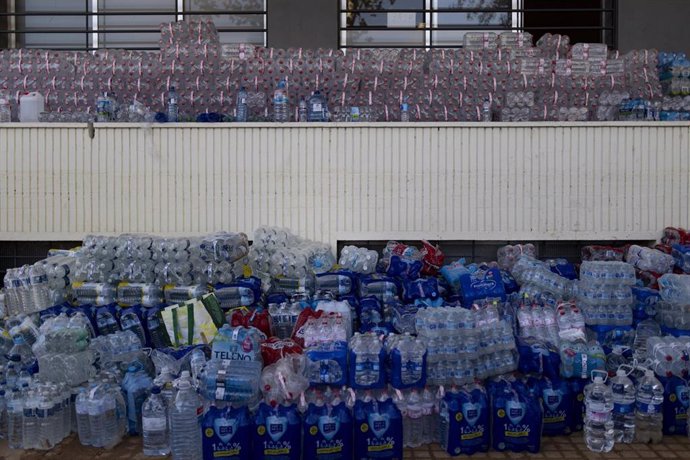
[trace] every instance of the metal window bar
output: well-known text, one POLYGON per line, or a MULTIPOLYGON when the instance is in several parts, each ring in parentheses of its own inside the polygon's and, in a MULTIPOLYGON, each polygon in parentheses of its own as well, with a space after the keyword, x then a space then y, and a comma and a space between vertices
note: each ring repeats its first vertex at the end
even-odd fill
MULTIPOLYGON (((84 35, 84 46, 72 46, 66 47, 54 46, 40 47, 44 49, 57 50, 74 50, 93 51, 101 48, 99 35, 108 34, 159 33, 160 29, 156 27, 127 28, 119 27, 105 27, 98 22, 101 18, 123 16, 172 16, 177 21, 183 21, 185 17, 204 16, 262 16, 263 27, 230 27, 216 26, 218 33, 249 33, 254 32, 263 34, 263 45, 266 44, 267 31, 266 27, 267 1, 263 1, 263 10, 229 10, 225 9, 203 10, 184 10, 184 0, 176 0, 174 9, 166 10, 140 11, 134 10, 99 11, 98 0, 84 0, 84 10, 60 11, 16 11, 16 4, 15 0, 9 0, 9 7, 7 12, 0 12, 0 19, 7 19, 0 22, 4 27, 0 28, 0 35, 6 35, 8 48, 16 48, 20 41, 19 36, 29 34, 59 34, 84 35), (84 17, 84 28, 64 27, 22 28, 17 25, 17 19, 29 17, 84 17)), ((142 50, 158 50, 158 47, 134 46, 124 46, 123 49, 142 50)))
POLYGON ((617 0, 602 0, 602 6, 598 8, 584 7, 560 8, 529 8, 524 6, 524 0, 513 0, 511 8, 457 8, 437 7, 435 2, 425 0, 425 8, 397 8, 393 6, 389 8, 347 8, 348 0, 338 2, 339 23, 338 46, 343 49, 354 48, 435 48, 462 47, 462 40, 452 45, 446 43, 440 44, 434 39, 437 32, 492 31, 552 31, 557 30, 578 31, 598 31, 601 41, 612 47, 616 48, 617 0), (371 31, 375 32, 388 31, 408 31, 412 32, 424 30, 424 44, 414 45, 389 45, 373 43, 359 44, 347 43, 348 31, 371 31), (366 14, 386 14, 388 13, 412 13, 423 16, 422 28, 418 25, 409 27, 389 27, 385 25, 362 26, 348 25, 348 19, 351 15, 366 14), (599 13, 602 17, 599 25, 577 25, 525 26, 525 16, 534 13, 566 14, 571 13, 599 13), (443 25, 439 23, 439 15, 445 13, 498 13, 510 15, 510 25, 492 24, 465 24, 458 26, 443 25), (607 32, 611 33, 608 39, 607 32))

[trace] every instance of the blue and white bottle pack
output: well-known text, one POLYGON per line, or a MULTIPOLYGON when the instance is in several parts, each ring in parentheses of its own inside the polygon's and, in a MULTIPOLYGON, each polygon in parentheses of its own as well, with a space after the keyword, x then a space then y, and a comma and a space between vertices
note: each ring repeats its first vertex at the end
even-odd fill
POLYGON ((690 401, 688 383, 683 379, 677 376, 673 376, 668 378, 663 377, 659 377, 660 382, 664 385, 663 424, 663 434, 668 435, 679 435, 686 436, 687 432, 688 413, 688 409, 690 401))
POLYGON ((439 284, 437 278, 421 278, 412 280, 404 279, 402 283, 403 285, 403 298, 405 302, 413 302, 419 299, 430 299, 434 300, 437 299, 441 296, 439 284))
POLYGON ((384 309, 382 303, 378 298, 372 296, 361 298, 359 305, 359 311, 358 315, 360 323, 359 332, 373 332, 385 335, 393 331, 393 327, 391 323, 387 321, 384 315, 384 309))
POLYGON ((572 424, 571 420, 573 403, 571 389, 567 381, 556 378, 553 379, 546 377, 538 379, 532 379, 530 383, 538 387, 541 396, 544 414, 543 421, 543 434, 546 436, 558 436, 567 435, 572 432, 572 424))
POLYGON ((399 295, 400 291, 399 281, 395 278, 377 274, 372 275, 362 276, 359 277, 359 293, 360 297, 374 296, 379 300, 383 302, 387 300, 393 299, 399 295))
POLYGON ((303 457, 307 459, 330 460, 352 460, 353 436, 353 417, 351 411, 343 401, 333 406, 328 404, 318 405, 310 403, 304 416, 303 423, 303 457))
POLYGON ((541 403, 538 397, 530 393, 526 386, 518 381, 501 380, 490 382, 489 391, 491 399, 492 433, 492 447, 498 451, 526 452, 537 453, 540 449, 542 431, 543 413, 541 403))
POLYGON ((386 272, 387 276, 394 276, 412 279, 417 279, 424 264, 420 261, 397 255, 392 255, 390 259, 390 263, 386 272))
POLYGON ((460 276, 460 284, 462 295, 463 306, 469 307, 476 301, 482 299, 495 299, 502 302, 506 300, 506 294, 499 268, 490 268, 486 270, 478 270, 473 273, 460 276))
POLYGON ((441 427, 441 445, 448 454, 454 456, 462 454, 471 455, 477 452, 485 452, 489 450, 491 433, 490 424, 490 411, 489 400, 486 390, 479 385, 472 385, 461 388, 458 392, 451 391, 445 394, 440 405, 441 427))
MULTIPOLYGON (((410 353, 396 345, 389 352, 387 369, 391 386, 397 389, 422 388, 426 385, 427 375, 426 367, 427 355, 426 350, 420 357, 418 353, 410 353)), ((416 343, 421 345, 421 341, 415 337, 409 336, 403 336, 416 343)))
POLYGON ((336 341, 323 346, 307 349, 304 353, 307 359, 307 375, 310 380, 310 385, 317 385, 324 384, 342 386, 347 384, 348 370, 347 362, 348 356, 348 342, 336 341))
POLYGON ((377 459, 398 460, 403 459, 402 416, 393 399, 389 398, 383 401, 372 400, 368 401, 357 400, 353 409, 354 417, 355 460, 377 459))
POLYGON ((231 460, 252 460, 252 433, 254 429, 254 422, 247 406, 219 408, 215 406, 211 406, 202 419, 203 447, 203 460, 213 460, 220 458, 231 460))
POLYGON ((571 426, 572 431, 582 431, 584 425, 585 405, 584 388, 590 381, 586 379, 573 378, 568 380, 570 386, 572 397, 571 426))
POLYGON ((222 309, 229 309, 244 306, 249 306, 253 305, 261 299, 261 282, 257 277, 238 278, 235 282, 228 284, 216 284, 214 287, 214 293, 218 300, 222 309))
POLYGON ((114 304, 98 307, 96 310, 96 322, 99 335, 106 335, 114 333, 120 330, 120 326, 117 320, 119 307, 114 304))
POLYGON ((253 459, 300 460, 302 452, 301 447, 301 434, 302 420, 296 405, 278 405, 275 408, 263 402, 261 402, 255 416, 255 427, 253 441, 253 459))
POLYGON ((552 378, 558 378, 560 375, 560 365, 561 359, 558 350, 552 345, 536 338, 532 337, 518 337, 516 341, 519 355, 519 371, 524 374, 542 374, 547 377, 552 378))
POLYGON ((633 320, 635 326, 642 321, 656 316, 656 306, 659 301, 661 301, 660 291, 644 287, 632 286, 632 291, 634 299, 633 310, 633 320))
POLYGON ((332 292, 334 295, 339 296, 348 295, 352 293, 356 284, 356 275, 349 271, 343 270, 333 272, 323 273, 316 275, 315 284, 315 290, 324 290, 332 292))
POLYGON ((164 348, 171 345, 170 340, 160 315, 161 308, 157 307, 146 309, 144 313, 144 321, 150 343, 147 345, 157 349, 164 348))
POLYGON ((386 361, 386 349, 381 345, 380 349, 377 354, 373 353, 367 353, 367 356, 371 356, 371 359, 362 357, 363 353, 359 352, 352 346, 352 341, 357 339, 356 334, 351 340, 349 348, 349 355, 348 365, 350 386, 355 390, 381 389, 385 387, 386 381, 385 363, 386 361))
POLYGON ((143 312, 141 306, 132 306, 120 310, 120 314, 119 321, 123 331, 127 330, 131 331, 137 335, 142 343, 142 346, 146 346, 149 342, 146 329, 144 326, 142 319, 143 312))

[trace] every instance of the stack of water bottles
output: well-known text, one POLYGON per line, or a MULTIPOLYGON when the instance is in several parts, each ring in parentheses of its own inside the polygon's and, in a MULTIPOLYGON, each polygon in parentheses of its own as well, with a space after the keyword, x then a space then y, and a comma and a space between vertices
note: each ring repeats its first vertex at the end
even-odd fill
MULTIPOLYGON (((60 293, 55 294, 50 286, 55 286, 55 281, 49 278, 46 272, 46 268, 53 270, 40 262, 30 266, 26 265, 20 268, 12 269, 7 270, 4 278, 5 294, 5 303, 8 314, 13 315, 24 313, 27 314, 34 313, 52 306, 54 300, 60 301, 60 293)), ((61 270, 57 268, 56 273, 61 270)))
POLYGON ((634 267, 628 263, 620 262, 596 261, 586 261, 581 264, 580 282, 577 286, 577 296, 579 304, 585 315, 586 325, 591 326, 613 326, 620 327, 632 325, 632 314, 633 296, 631 287, 636 281, 634 267))
POLYGON ((426 344, 427 350, 427 379, 430 384, 438 385, 461 384, 468 383, 474 380, 510 372, 516 369, 517 361, 514 352, 516 347, 512 327, 508 322, 501 320, 496 305, 490 304, 479 309, 470 310, 459 307, 433 307, 421 309, 417 312, 416 331, 426 344))
POLYGON ((91 333, 87 318, 79 312, 70 318, 64 313, 56 317, 47 319, 39 328, 40 334, 36 342, 32 345, 32 350, 37 359, 40 372, 39 377, 44 381, 58 383, 65 383, 71 386, 79 385, 91 378, 95 375, 96 371, 93 365, 95 358, 90 346, 91 333))
POLYGON ((336 262, 328 245, 303 239, 293 234, 289 230, 275 227, 260 227, 254 233, 254 238, 249 254, 250 264, 255 274, 265 282, 273 278, 275 285, 281 287, 285 290, 297 290, 311 286, 313 282, 312 275, 328 272, 336 262))

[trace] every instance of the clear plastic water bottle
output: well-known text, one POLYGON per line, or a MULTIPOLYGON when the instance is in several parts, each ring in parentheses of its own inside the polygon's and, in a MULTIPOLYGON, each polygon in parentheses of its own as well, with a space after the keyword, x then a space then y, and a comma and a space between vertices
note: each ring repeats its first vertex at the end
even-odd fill
POLYGON ((244 86, 240 88, 237 94, 236 113, 236 122, 248 122, 248 94, 244 86))
POLYGON ((7 432, 8 446, 13 449, 20 449, 24 447, 23 428, 23 421, 24 403, 22 395, 18 388, 13 388, 7 402, 8 425, 7 432))
POLYGON ((410 118, 409 107, 408 103, 405 100, 401 105, 401 116, 400 121, 403 122, 410 122, 410 118))
POLYGON ((663 418, 663 412, 664 390, 663 386, 655 376, 653 371, 647 370, 644 377, 639 381, 636 389, 635 434, 636 441, 644 443, 651 442, 657 443, 661 441, 663 436, 662 430, 663 418))
POLYGON ((0 100, 0 123, 7 123, 11 122, 11 108, 9 100, 3 96, 0 100))
POLYGON ((170 453, 170 449, 168 423, 167 408, 166 403, 161 393, 161 388, 154 385, 151 395, 147 398, 142 407, 143 452, 147 456, 164 456, 170 453))
POLYGON ((51 306, 49 292, 48 278, 43 267, 39 264, 35 264, 29 269, 29 273, 31 285, 32 311, 37 311, 42 310, 51 306))
POLYGON ((613 398, 613 394, 611 388, 604 383, 604 377, 601 375, 595 375, 593 379, 593 383, 588 384, 584 389, 586 413, 584 423, 584 430, 585 442, 588 448, 594 452, 610 452, 614 445, 614 424, 612 420, 612 412, 614 407, 613 398))
POLYGON ((298 111, 298 121, 301 122, 307 122, 308 120, 308 109, 306 100, 302 97, 299 102, 298 111))
POLYGON ((288 98, 286 84, 285 80, 281 80, 278 84, 274 92, 274 121, 279 122, 285 122, 289 121, 289 115, 288 98))
POLYGON ((168 122, 178 122, 178 103, 179 99, 174 86, 171 86, 169 92, 168 91, 167 107, 166 109, 168 122))
POLYGON ((77 396, 75 400, 76 428, 79 440, 82 445, 92 445, 91 432, 90 427, 89 408, 88 403, 89 405, 88 395, 85 388, 80 388, 77 396))
POLYGON ((23 433, 23 439, 24 449, 30 449, 36 447, 39 434, 38 413, 38 399, 36 393, 32 390, 29 389, 28 385, 23 385, 21 391, 23 396, 24 402, 23 433))
POLYGON ((308 107, 308 122, 323 122, 327 121, 326 115, 327 111, 327 105, 325 100, 318 90, 313 93, 314 94, 310 97, 308 107))
POLYGON ((187 371, 183 371, 182 375, 178 382, 178 391, 170 414, 171 428, 170 434, 172 458, 176 460, 200 460, 202 456, 202 448, 201 417, 203 409, 201 400, 190 382, 191 377, 187 371))
POLYGON ((24 336, 19 335, 14 338, 14 346, 10 349, 9 356, 15 356, 15 355, 20 357, 20 368, 16 369, 18 372, 22 369, 32 369, 36 362, 36 358, 33 353, 31 348, 25 341, 24 336))
POLYGON ((206 363, 206 357, 202 348, 196 348, 191 352, 190 359, 190 364, 191 374, 195 382, 199 382, 198 381, 201 375, 202 370, 206 363))
POLYGON ((492 120, 492 106, 491 102, 489 98, 485 98, 482 105, 482 121, 485 122, 491 122, 492 120))
POLYGON ((609 382, 613 396, 613 408, 612 417, 614 424, 614 438, 615 442, 631 443, 635 435, 635 411, 636 393, 634 385, 632 381, 623 369, 618 369, 615 376, 609 382))
POLYGON ((113 120, 113 102, 106 91, 102 95, 98 96, 96 104, 96 122, 108 122, 113 120))
POLYGON ((153 382, 154 386, 158 386, 161 390, 161 395, 166 403, 166 407, 171 408, 174 402, 175 393, 174 384, 174 377, 171 370, 168 366, 164 366, 161 371, 159 375, 155 378, 153 382))

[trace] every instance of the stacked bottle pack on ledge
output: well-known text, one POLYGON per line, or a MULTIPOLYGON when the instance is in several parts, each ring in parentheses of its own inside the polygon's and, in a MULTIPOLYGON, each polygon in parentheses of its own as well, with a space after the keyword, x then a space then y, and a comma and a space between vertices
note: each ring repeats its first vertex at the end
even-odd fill
POLYGON ((94 52, 14 49, 0 51, 0 121, 128 122, 229 121, 323 122, 328 121, 493 121, 690 120, 689 63, 684 53, 660 53, 655 50, 635 50, 623 55, 601 43, 570 43, 568 36, 545 34, 535 44, 529 32, 467 32, 461 48, 424 50, 410 49, 311 50, 252 47, 221 47, 213 22, 202 20, 161 24, 160 52, 102 49, 94 52))
POLYGON ((423 240, 421 247, 390 241, 381 253, 363 247, 345 246, 337 259, 327 245, 298 237, 285 228, 263 227, 255 230, 251 246, 245 234, 222 232, 199 237, 162 238, 149 235, 89 236, 74 250, 52 252, 43 262, 7 271, 2 297, 4 313, 0 338, 0 431, 13 449, 52 449, 73 431, 84 446, 114 447, 126 436, 141 436, 144 455, 172 455, 174 459, 231 458, 301 459, 402 458, 403 448, 438 442, 451 456, 486 451, 539 452, 542 436, 566 435, 583 429, 585 446, 596 452, 609 452, 617 442, 660 442, 664 435, 686 435, 690 368, 690 275, 686 274, 690 235, 683 229, 667 228, 657 246, 584 247, 579 265, 562 258, 541 260, 533 244, 513 244, 499 248, 496 262, 473 263, 457 260, 446 263, 442 248, 423 240))

